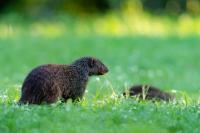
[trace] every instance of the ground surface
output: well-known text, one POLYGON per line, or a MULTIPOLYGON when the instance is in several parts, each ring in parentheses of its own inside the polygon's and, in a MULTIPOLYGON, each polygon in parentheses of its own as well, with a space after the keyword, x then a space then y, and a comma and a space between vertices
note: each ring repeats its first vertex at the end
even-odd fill
POLYGON ((67 132, 76 133, 80 132, 84 133, 123 132, 154 132, 163 133, 200 132, 200 108, 198 105, 200 93, 200 61, 199 63, 200 52, 199 37, 192 36, 183 38, 175 37, 164 37, 158 38, 154 37, 134 36, 121 36, 121 37, 97 35, 81 35, 65 34, 54 37, 50 37, 26 34, 21 34, 14 37, 4 37, 0 39, 0 68, 1 72, 0 77, 0 131, 5 133, 8 132, 67 132), (84 101, 74 106, 70 101, 66 104, 56 104, 48 106, 19 106, 15 104, 20 96, 20 88, 23 81, 28 72, 34 67, 41 64, 50 63, 56 63, 67 64, 80 57, 88 55, 98 57, 111 69, 107 75, 99 77, 92 77, 89 82, 85 96, 84 101), (130 99, 117 98, 116 95, 120 95, 123 90, 132 85, 140 83, 150 83, 163 89, 163 90, 176 92, 179 97, 179 104, 171 103, 168 104, 162 103, 140 102, 130 99))

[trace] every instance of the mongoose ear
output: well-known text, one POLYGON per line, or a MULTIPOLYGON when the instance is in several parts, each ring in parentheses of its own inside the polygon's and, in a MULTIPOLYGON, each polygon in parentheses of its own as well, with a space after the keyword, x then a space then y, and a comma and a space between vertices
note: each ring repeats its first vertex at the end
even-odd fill
POLYGON ((94 59, 90 59, 89 62, 89 66, 90 68, 94 67, 95 61, 94 59))

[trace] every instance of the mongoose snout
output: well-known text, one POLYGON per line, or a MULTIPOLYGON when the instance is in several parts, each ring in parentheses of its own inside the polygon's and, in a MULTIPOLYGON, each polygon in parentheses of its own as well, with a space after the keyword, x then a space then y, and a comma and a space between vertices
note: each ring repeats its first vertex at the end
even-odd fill
POLYGON ((90 58, 88 66, 89 66, 89 73, 90 77, 92 75, 103 75, 109 71, 107 67, 99 60, 94 58, 90 58))

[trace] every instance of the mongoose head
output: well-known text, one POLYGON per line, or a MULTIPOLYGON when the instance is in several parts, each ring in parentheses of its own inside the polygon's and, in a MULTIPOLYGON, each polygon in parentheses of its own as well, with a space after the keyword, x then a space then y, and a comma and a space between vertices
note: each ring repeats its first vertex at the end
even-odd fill
POLYGON ((99 60, 95 58, 89 58, 88 63, 89 68, 88 71, 89 69, 89 73, 90 77, 92 75, 103 75, 108 72, 108 68, 99 60))
POLYGON ((109 71, 108 69, 100 60, 93 57, 84 57, 80 59, 77 60, 77 62, 76 60, 74 64, 83 66, 87 68, 89 75, 89 76, 96 75, 103 75, 109 71))

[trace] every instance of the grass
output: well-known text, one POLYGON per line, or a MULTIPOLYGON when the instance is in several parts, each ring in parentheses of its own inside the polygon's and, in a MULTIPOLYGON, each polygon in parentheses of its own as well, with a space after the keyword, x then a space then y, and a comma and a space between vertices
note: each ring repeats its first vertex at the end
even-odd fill
POLYGON ((1 72, 0 77, 0 131, 5 133, 10 132, 68 132, 73 133, 80 132, 84 133, 95 132, 104 133, 111 132, 150 132, 167 133, 194 132, 198 133, 200 130, 200 114, 199 100, 200 89, 199 74, 200 62, 198 61, 200 56, 199 45, 200 40, 198 36, 188 36, 183 38, 174 36, 168 37, 125 36, 107 36, 96 34, 83 35, 62 33, 55 36, 56 37, 29 34, 30 31, 26 31, 26 27, 20 26, 24 33, 15 36, 3 37, 0 40, 0 68, 1 72), (99 77, 91 77, 83 101, 75 105, 70 102, 63 104, 56 103, 52 105, 32 106, 19 106, 15 104, 20 96, 20 88, 23 81, 28 72, 34 67, 41 64, 50 63, 58 63, 67 64, 80 57, 88 55, 93 56, 101 59, 110 69, 107 75, 99 77), (143 83, 152 84, 161 88, 167 91, 175 91, 178 98, 178 103, 156 103, 141 101, 130 99, 117 98, 125 89, 134 84, 143 83))

